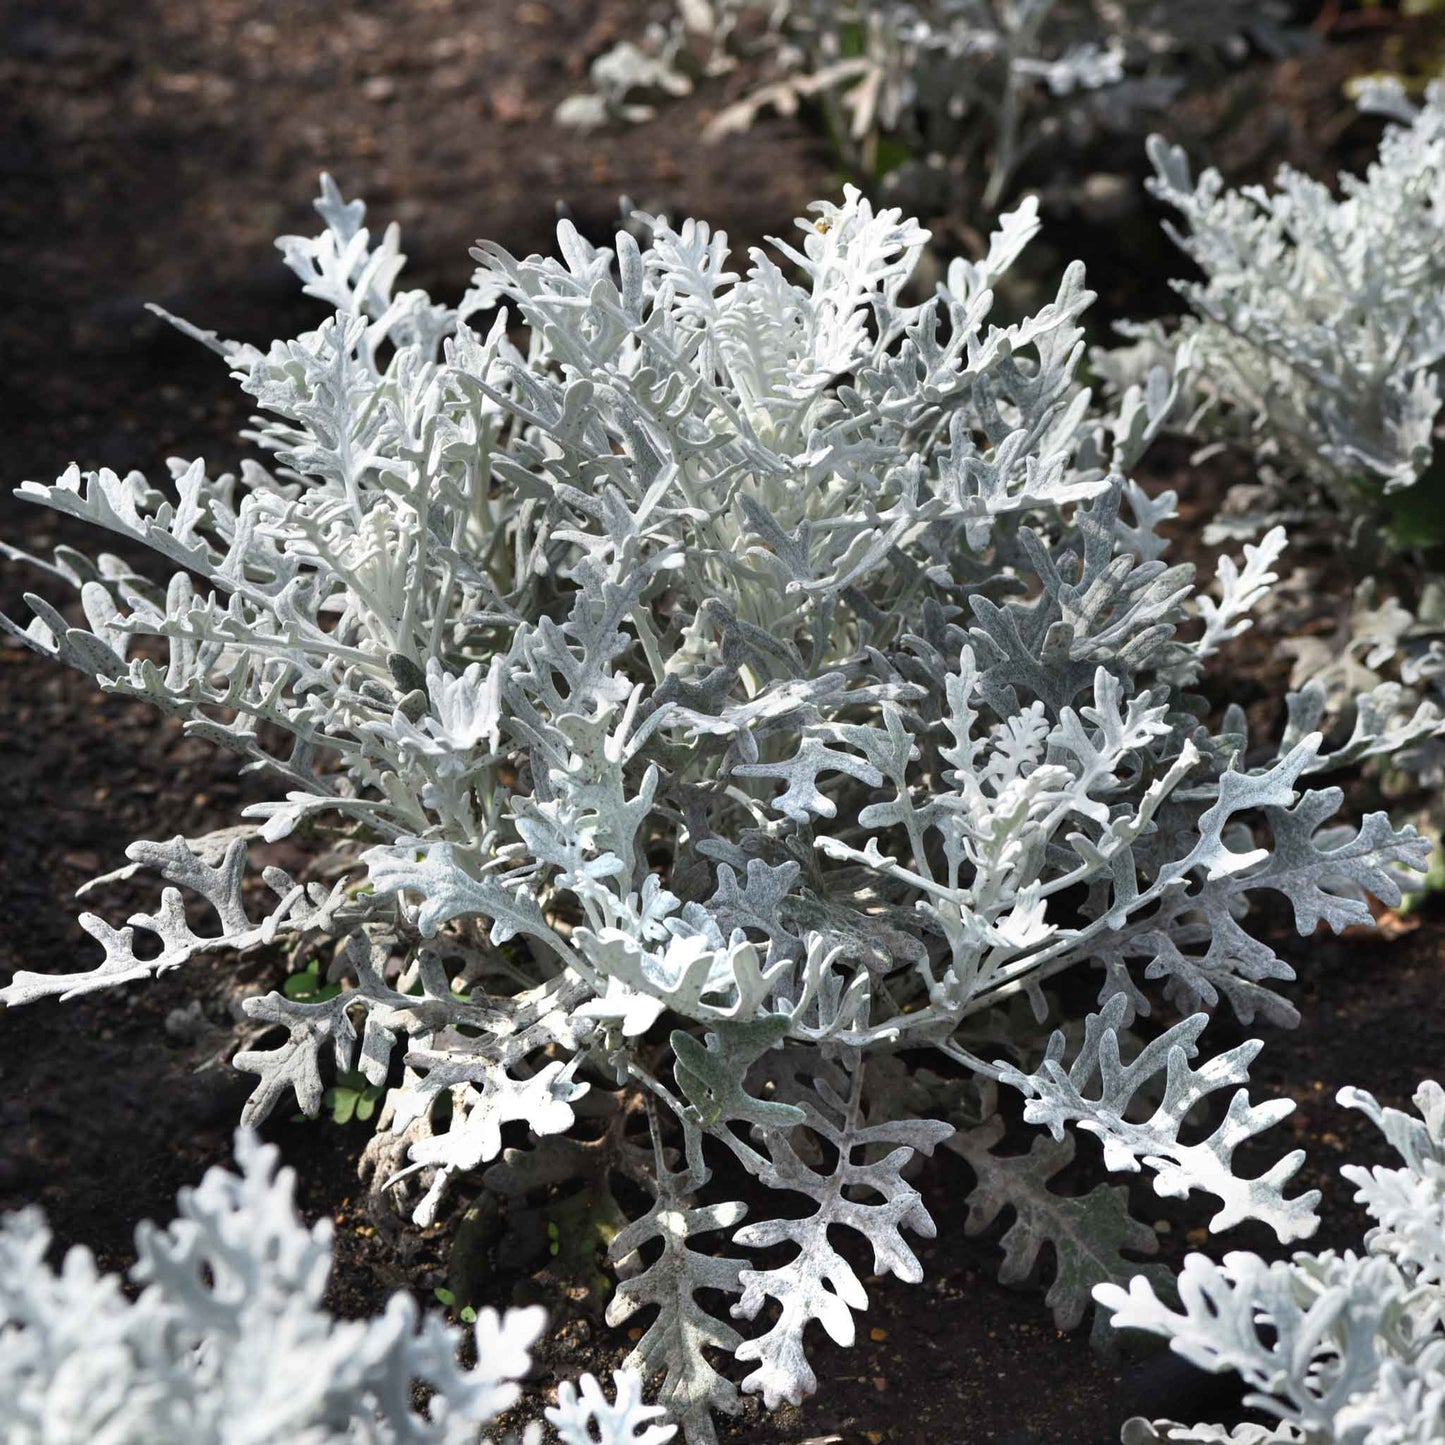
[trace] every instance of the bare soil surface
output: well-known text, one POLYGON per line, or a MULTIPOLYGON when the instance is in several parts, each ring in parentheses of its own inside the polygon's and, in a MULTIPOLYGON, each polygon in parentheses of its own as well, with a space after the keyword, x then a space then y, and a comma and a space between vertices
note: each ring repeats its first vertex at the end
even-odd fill
MULTIPOLYGON (((376 0, 356 6, 259 0, 8 0, 0 23, 0 536, 31 550, 88 539, 8 497, 10 484, 55 476, 67 464, 158 469, 167 455, 234 462, 246 409, 220 363, 143 312, 149 299, 222 334, 261 343, 316 319, 270 247, 276 233, 314 229, 308 206, 321 168, 368 201, 373 222, 402 221, 412 283, 457 295, 471 270, 466 247, 483 234, 519 252, 547 246, 558 200, 591 232, 603 232, 624 192, 649 209, 707 216, 745 244, 775 233, 835 181, 825 149, 801 122, 773 121, 716 148, 695 142, 699 122, 744 76, 677 103, 653 126, 586 139, 557 130, 550 112, 581 80, 588 58, 638 24, 638 0, 376 0)), ((228 1068, 234 1000, 278 985, 280 959, 195 965, 151 984, 0 1016, 0 1208, 43 1204, 61 1243, 87 1242, 111 1268, 126 1265, 137 1220, 170 1217, 175 1190, 225 1158, 247 1081, 228 1068), (211 1027, 187 1034, 174 1015, 196 999, 211 1027)), ((1104 1445, 1130 1413, 1225 1416, 1233 1395, 1158 1358, 1110 1365, 1052 1327, 1038 1294, 1000 1287, 993 1238, 963 1238, 964 1167, 944 1160, 921 1176, 940 1236, 921 1247, 926 1283, 875 1282, 855 1349, 817 1348, 821 1392, 801 1409, 746 1414, 724 1433, 730 1440, 1104 1445)), ((82 968, 96 948, 76 924, 75 887, 121 863, 128 840, 197 833, 233 820, 251 784, 169 721, 99 696, 89 683, 11 645, 0 646, 0 972, 82 968)), ((1321 1244, 1357 1241, 1361 1219, 1335 1175, 1339 1163, 1376 1154, 1362 1121, 1332 1104, 1337 1086, 1355 1082, 1397 1105, 1440 1067, 1442 911, 1432 906, 1409 932, 1279 941, 1299 970, 1300 1029, 1271 1039, 1255 1071, 1260 1091, 1298 1100, 1290 1126, 1310 1155, 1302 1183, 1326 1190, 1321 1244)), ((303 1208, 339 1219, 332 1303, 346 1315, 374 1311, 393 1288, 430 1289, 446 1280, 452 1225, 403 1230, 368 1209, 354 1171, 368 1128, 278 1118, 266 1130, 298 1171, 303 1208)), ((1182 106, 1172 122, 1259 171, 1286 156, 1321 171, 1362 137, 1338 106, 1338 78, 1363 65, 1332 50, 1319 60, 1259 66, 1182 106)), ((602 1322, 599 1302, 538 1284, 516 1267, 497 1276, 498 1301, 544 1290, 559 1328, 535 1375, 537 1399, 568 1373, 611 1368, 631 1341, 602 1322)), ((1150 309, 1128 275, 1167 264, 1143 212, 1118 233, 1102 289, 1109 314, 1150 309)), ((1277 708, 1285 670, 1266 646, 1243 648, 1225 691, 1265 710, 1277 708)), ((1166 1259, 1200 1242, 1204 1211, 1155 1203, 1166 1259)), ((1162 477, 1198 516, 1212 483, 1183 468, 1162 477)), ((19 617, 30 576, 0 560, 0 607, 19 617)), ((113 921, 151 902, 142 891, 90 904, 113 921)), ((1107 258, 1108 226, 1057 241, 1107 258)))

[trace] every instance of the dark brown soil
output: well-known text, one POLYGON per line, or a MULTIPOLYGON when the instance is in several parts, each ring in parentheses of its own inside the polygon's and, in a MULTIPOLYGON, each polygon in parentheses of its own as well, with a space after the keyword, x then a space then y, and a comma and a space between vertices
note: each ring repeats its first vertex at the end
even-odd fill
MULTIPOLYGON (((556 131, 548 117, 599 48, 634 27, 641 1, 376 0, 357 6, 259 0, 13 0, 0 11, 0 292, 0 536, 35 550, 75 536, 48 514, 10 501, 7 485, 80 464, 156 468, 169 454, 232 461, 245 409, 219 363, 142 312, 151 298, 220 333, 262 343, 316 315, 294 292, 269 243, 276 233, 312 227, 307 206, 322 167, 370 203, 373 221, 402 220, 413 281, 453 295, 466 283, 468 244, 483 234, 520 251, 545 246, 559 199, 590 229, 602 230, 624 191, 649 208, 710 216, 746 243, 777 232, 831 181, 828 157, 801 124, 774 122, 719 148, 692 141, 718 91, 678 103, 660 124, 588 141, 556 131)), ((224 1064, 235 998, 276 985, 280 961, 201 964, 151 984, 0 1017, 0 1208, 42 1203, 62 1243, 88 1242, 111 1267, 126 1263, 136 1220, 170 1215, 175 1189, 226 1156, 245 1083, 224 1064), (173 1038, 165 1021, 196 999, 215 1028, 194 1042, 173 1038)), ((877 1283, 854 1350, 817 1349, 821 1393, 801 1410, 745 1417, 727 1438, 748 1441, 1105 1443, 1130 1412, 1188 1412, 1194 1383, 1156 1361, 1118 1371, 1051 1327, 1038 1296, 999 1287, 992 1243, 962 1238, 963 1167, 942 1163, 923 1176, 941 1237, 923 1249, 925 1285, 877 1283)), ((150 713, 101 698, 87 681, 8 645, 0 648, 0 970, 80 968, 94 957, 70 894, 81 881, 118 865, 129 839, 198 832, 231 820, 246 794, 227 763, 150 713)), ((1298 1099, 1294 1128, 1311 1155, 1306 1182, 1327 1189, 1322 1243, 1353 1241, 1361 1222, 1334 1177, 1338 1163, 1374 1148, 1331 1095, 1351 1081, 1397 1104, 1440 1065, 1439 979, 1445 920, 1436 909, 1402 937, 1289 940, 1282 949, 1299 967, 1300 1030, 1272 1040, 1256 1071, 1262 1089, 1298 1099)), ((449 1235, 377 1228, 354 1176, 367 1128, 274 1121, 268 1130, 298 1171, 305 1210, 339 1217, 334 1303, 344 1313, 370 1312, 393 1287, 428 1288, 444 1281, 449 1235)), ((562 1305, 538 1391, 560 1374, 610 1367, 629 1344, 582 1300, 562 1305)), ((1249 80, 1283 151, 1310 147, 1306 118, 1328 110, 1326 86, 1299 100, 1302 72, 1274 67, 1249 80)), ((1249 697, 1278 698, 1282 673, 1265 648, 1252 648, 1237 684, 1249 697)), ((1198 1237, 1199 1211, 1170 1211, 1163 1243, 1170 1258, 1198 1237)), ((17 616, 31 578, 0 562, 0 607, 17 616)), ((1197 506, 1199 484, 1186 474, 1166 479, 1197 506)), ((146 898, 103 900, 112 919, 146 898)), ((1218 120, 1229 107, 1203 98, 1199 115, 1218 120)))

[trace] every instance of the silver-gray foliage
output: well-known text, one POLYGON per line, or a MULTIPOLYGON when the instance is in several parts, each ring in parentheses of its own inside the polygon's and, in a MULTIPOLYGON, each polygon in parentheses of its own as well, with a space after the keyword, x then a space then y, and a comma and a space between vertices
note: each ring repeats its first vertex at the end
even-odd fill
POLYGON ((829 114, 831 132, 851 164, 865 175, 880 171, 880 141, 906 150, 907 160, 887 164, 889 187, 915 209, 958 208, 965 196, 992 211, 1011 195, 1019 169, 1041 144, 1081 144, 1101 133, 1132 129, 1141 113, 1160 110, 1180 91, 1182 56, 1239 54, 1252 42, 1276 49, 1290 42, 1285 22, 1290 7, 1259 0, 774 0, 677 0, 645 36, 623 42, 593 62, 590 91, 563 102, 558 118, 582 127, 651 118, 650 98, 691 90, 695 73, 725 70, 736 51, 767 54, 767 78, 709 122, 711 137, 745 128, 766 108, 792 113, 804 99, 818 102, 829 114))
MULTIPOLYGON (((484 1429, 516 1403, 545 1314, 539 1307, 479 1313, 474 1327, 475 1365, 460 1364, 461 1331, 418 1309, 411 1294, 397 1293, 378 1318, 339 1322, 322 1305, 331 1259, 331 1222, 305 1227, 293 1203, 293 1171, 278 1168, 278 1151, 243 1129, 237 1136, 238 1174, 216 1167, 178 1196, 179 1218, 164 1228, 148 1222, 138 1228, 133 1298, 81 1245, 71 1248, 58 1270, 46 1263, 52 1237, 38 1208, 0 1218, 0 1396, 5 1402, 4 1436, 9 1445, 211 1445, 242 1440, 267 1445, 478 1445, 484 1429), (415 1405, 417 1384, 431 1391, 424 1414, 415 1405)), ((642 1404, 637 1375, 623 1370, 610 1401, 592 1376, 562 1387, 558 1406, 547 1412, 563 1445, 662 1445, 675 1431, 657 1422, 662 1409, 642 1404)), ((540 1445, 540 1427, 531 1427, 525 1441, 540 1445)))
POLYGON ((1377 109, 1394 101, 1378 157, 1363 176, 1342 175, 1337 190, 1285 166, 1272 187, 1229 188, 1214 168, 1193 177, 1184 152, 1155 136, 1148 142, 1155 173, 1150 189, 1180 217, 1169 233, 1204 276, 1177 285, 1192 311, 1171 332, 1146 331, 1142 348, 1161 343, 1174 350, 1193 387, 1191 430, 1209 440, 1245 440, 1281 482, 1311 482, 1347 512, 1377 520, 1381 497, 1418 484, 1433 468, 1440 413, 1439 378, 1445 343, 1445 91, 1433 86, 1419 108, 1382 81, 1363 97, 1377 109))
MULTIPOLYGON (((1277 544, 1220 570, 1218 597, 1193 602, 1192 570, 1163 560, 1172 497, 1148 498, 1127 473, 1177 400, 1162 372, 1098 417, 1077 380, 1088 295, 1076 265, 1043 310, 1008 327, 991 324, 992 288, 1037 227, 1031 205, 1005 218, 984 261, 954 263, 935 297, 903 299, 928 233, 850 190, 738 275, 706 224, 645 219, 646 250, 626 231, 607 250, 560 226, 560 261, 480 246, 475 284, 457 311, 395 286, 401 259, 394 230, 377 243, 327 179, 320 238, 283 240, 287 261, 334 312, 316 330, 265 349, 211 341, 264 411, 251 434, 269 460, 220 477, 178 460, 165 487, 103 471, 20 494, 148 545, 177 570, 160 588, 114 557, 61 552, 40 568, 78 590, 83 626, 38 599, 24 641, 172 714, 275 780, 275 797, 246 811, 256 838, 317 841, 310 879, 264 869, 265 898, 245 888, 245 831, 129 849, 168 883, 158 908, 118 928, 86 915, 103 959, 66 975, 19 972, 0 995, 13 1006, 138 978, 214 950, 324 950, 335 997, 250 999, 246 1012, 273 1035, 235 1057, 258 1080, 246 1117, 255 1121, 292 1093, 314 1114, 332 1069, 391 1085, 367 1162, 379 1186, 411 1190, 416 1220, 434 1221, 458 1179, 478 1172, 512 1195, 578 1177, 600 1192, 624 1174, 657 1202, 617 1236, 614 1321, 655 1309, 633 1361, 665 1375, 660 1400, 696 1441, 741 1398, 726 1354, 769 1405, 810 1391, 809 1325, 849 1344, 868 1292, 840 1242, 862 1240, 878 1273, 920 1279, 911 1238, 935 1232, 910 1167, 963 1124, 987 1127, 1000 1079, 1023 1091, 1038 1123, 1102 1138, 1109 1167, 1152 1170, 1161 1194, 1202 1188, 1294 1239, 1312 1229, 1311 1198, 1285 1195, 1294 1157, 1251 1181, 1231 1176, 1228 1142, 1286 1108, 1248 1103, 1245 1049, 1189 1066, 1205 1015, 1222 997, 1244 1021, 1296 1017, 1275 986, 1293 973, 1244 923, 1257 894, 1287 898, 1302 931, 1369 922, 1365 890, 1392 902, 1425 860, 1423 840, 1374 813, 1359 828, 1326 826, 1341 797, 1305 781, 1324 764, 1316 734, 1249 749, 1239 715, 1212 733, 1188 690, 1272 585, 1277 544), (1058 1016, 1049 981, 1082 966, 1100 970, 1100 1009, 1072 1066, 1046 1038, 1058 1016), (1178 1131, 1208 1092, 1233 1087, 1225 1133, 1186 1147, 1178 1131), (725 1154, 780 1205, 753 1215, 709 1183, 725 1154), (1166 1093, 1148 1127, 1122 1122, 1129 1096, 1162 1069, 1166 1093), (1158 996, 1192 1016, 1151 1045, 1137 1041, 1158 996), (953 1082, 905 1068, 941 1055, 953 1082), (503 1148, 526 1125, 536 1147, 503 1148)), ((1040 1192, 1048 1176, 999 1159, 971 1208, 1018 1213, 1011 1249, 1059 1254, 1061 1320, 1077 1322, 1086 1275, 1138 1239, 1110 1191, 1092 1244, 1040 1192)))
POLYGON ((1267 1263, 1252 1253, 1228 1253, 1220 1265, 1197 1253, 1187 1258, 1179 1283, 1179 1309, 1171 1309, 1142 1278, 1125 1290, 1114 1284, 1100 1285, 1095 1294, 1118 1328, 1137 1328, 1168 1338, 1171 1348, 1202 1370, 1238 1372, 1250 1389, 1244 1403, 1272 1418, 1273 1425, 1183 1425, 1170 1421, 1131 1420, 1122 1435, 1126 1445, 1163 1441, 1263 1445, 1427 1445, 1445 1436, 1445 1089, 1428 1081, 1414 1095, 1419 1117, 1381 1106, 1368 1092, 1341 1089, 1338 1102, 1366 1113, 1405 1163, 1403 1168, 1345 1166, 1342 1172, 1375 1222, 1364 1238, 1364 1254, 1327 1252, 1267 1263))
MULTIPOLYGON (((1445 88, 1433 87, 1419 108, 1406 101, 1397 83, 1379 81, 1368 87, 1361 101, 1394 117, 1365 176, 1342 176, 1337 191, 1286 167, 1273 187, 1229 188, 1215 169, 1193 178, 1183 150, 1152 137, 1153 190, 1181 219, 1170 233, 1204 276, 1177 286, 1192 311, 1176 324, 1135 328, 1133 345, 1095 356, 1098 369, 1114 386, 1127 386, 1162 361, 1174 372, 1182 404, 1176 422, 1208 444, 1244 444, 1260 467, 1255 480, 1236 487, 1204 535, 1207 541, 1237 540, 1285 524, 1293 535, 1350 549, 1357 580, 1385 554, 1384 540, 1403 550, 1441 541, 1440 375, 1445 356, 1445 88)), ((1359 580, 1354 598, 1316 582, 1300 589, 1309 606, 1280 607, 1269 626, 1285 634, 1302 729, 1352 728, 1349 758, 1378 758, 1436 790, 1441 778, 1445 652, 1438 578, 1412 574, 1393 556, 1394 588, 1359 580)))

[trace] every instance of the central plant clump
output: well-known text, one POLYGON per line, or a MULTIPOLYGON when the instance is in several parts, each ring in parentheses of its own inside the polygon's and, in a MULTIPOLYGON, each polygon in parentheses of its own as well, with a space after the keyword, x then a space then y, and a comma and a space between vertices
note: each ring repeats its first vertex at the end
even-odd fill
POLYGON ((133 844, 129 856, 175 885, 124 929, 84 917, 105 958, 85 973, 17 975, 0 996, 10 1006, 149 976, 205 951, 330 945, 334 997, 252 999, 247 1012, 286 1038, 235 1060, 259 1079, 247 1116, 257 1121, 289 1093, 315 1113, 330 1069, 391 1084, 370 1158, 380 1185, 421 1174, 416 1219, 432 1221, 459 1177, 490 1164, 488 1183, 515 1192, 580 1176, 599 1192, 626 1176, 656 1199, 612 1244, 622 1279, 608 1317, 655 1309, 633 1363, 664 1375, 659 1399, 697 1441, 739 1400, 726 1353, 769 1406, 815 1388, 803 1341, 811 1321, 845 1344, 866 1298, 847 1237, 862 1236, 877 1272, 921 1278, 907 1235, 935 1232, 907 1165, 948 1139, 979 1173, 969 1228, 1013 1207, 1006 1271, 1025 1273, 1046 1242, 1056 1253, 1055 1317, 1077 1324, 1096 1281, 1129 1279, 1154 1242, 1115 1187, 1076 1199, 1049 1190, 1080 1129, 1099 1138, 1108 1168, 1151 1171, 1158 1194, 1213 1193, 1218 1228, 1252 1216, 1292 1241, 1312 1232, 1314 1195, 1286 1196, 1298 1154, 1250 1180, 1232 1172, 1232 1151, 1291 1108, 1234 1094, 1218 1128, 1181 1127, 1204 1096, 1245 1082, 1255 1043, 1191 1067, 1205 1013, 1224 997, 1242 1020, 1294 1021, 1271 985, 1292 971, 1243 926, 1253 894, 1284 894, 1301 931, 1370 920, 1363 889, 1393 902, 1426 848, 1375 813, 1359 828, 1324 828, 1341 796, 1303 783, 1327 764, 1314 734, 1251 750, 1237 709, 1213 733, 1189 690, 1271 584, 1278 534, 1221 570, 1221 599, 1194 601, 1191 570, 1162 560, 1173 497, 1150 499, 1126 475, 1176 401, 1162 371, 1100 419, 1077 380, 1088 294, 1077 266, 1037 316, 991 326, 992 286, 1037 228, 1031 206, 1005 218, 983 262, 954 262, 932 298, 906 290, 928 233, 850 191, 737 276, 721 234, 644 217, 603 250, 561 225, 559 261, 481 247, 475 284, 458 311, 393 287, 402 262, 393 229, 377 244, 328 180, 318 203, 325 233, 281 242, 288 262, 335 316, 266 352, 190 330, 222 353, 264 414, 251 435, 270 459, 217 478, 175 461, 167 489, 104 471, 20 494, 143 542, 177 569, 162 589, 113 556, 60 551, 40 568, 78 589, 88 629, 36 597, 26 642, 172 714, 279 781, 250 823, 201 840, 133 844), (268 912, 242 896, 248 839, 316 838, 310 881, 267 868, 268 912), (1050 1129, 1026 1156, 997 1155, 1000 1084, 1023 1092, 1025 1120, 1050 1129), (708 1190, 711 1170, 725 1156, 780 1199, 774 1216, 708 1190), (1098 971, 1100 1010, 1085 1021, 1062 1014, 1049 982, 1078 967, 1098 971), (1150 1036, 1151 993, 1191 1017, 1150 1036), (204 897, 220 926, 197 931, 180 890, 204 897), (503 1151, 504 1126, 529 1125, 536 1148, 503 1151))

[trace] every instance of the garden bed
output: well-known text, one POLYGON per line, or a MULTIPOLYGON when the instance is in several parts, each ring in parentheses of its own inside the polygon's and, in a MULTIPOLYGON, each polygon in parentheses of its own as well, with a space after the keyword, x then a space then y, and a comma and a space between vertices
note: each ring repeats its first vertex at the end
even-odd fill
MULTIPOLYGON (((628 30, 638 6, 381 0, 342 20, 321 0, 278 9, 259 0, 152 0, 119 13, 95 0, 16 0, 0 33, 0 271, 7 294, 0 312, 0 412, 5 418, 0 535, 36 551, 62 538, 54 516, 10 500, 9 484, 53 477, 67 465, 155 468, 168 455, 233 459, 245 407, 220 363, 142 312, 150 298, 221 334, 261 342, 311 315, 269 244, 274 233, 307 229, 316 170, 326 167, 381 220, 400 219, 415 281, 450 297, 466 284, 466 248, 482 233, 518 252, 547 247, 555 200, 564 200, 585 231, 602 232, 624 191, 646 208, 709 217, 743 244, 782 232, 806 202, 834 185, 824 150, 800 124, 776 121, 715 148, 691 140, 714 95, 684 100, 659 124, 589 141, 550 126, 551 108, 581 81, 582 58, 628 30)), ((87 1241, 110 1267, 126 1264, 136 1220, 169 1216, 175 1189, 225 1157, 248 1082, 227 1068, 228 1000, 278 985, 280 960, 195 965, 156 983, 0 1019, 0 1209, 42 1203, 61 1242, 87 1241), (204 1002, 207 1028, 178 1017, 194 999, 204 1002)), ((925 1283, 877 1282, 854 1350, 818 1349, 823 1391, 800 1410, 744 1415, 725 1438, 752 1441, 1106 1442, 1132 1412, 1188 1414, 1176 1391, 1199 1387, 1156 1362, 1107 1363, 1054 1329, 1038 1295, 1002 1288, 992 1238, 964 1239, 959 1208, 967 1171, 946 1160, 919 1178, 941 1236, 920 1249, 925 1283)), ((119 863, 127 840, 197 833, 231 820, 246 791, 225 759, 150 712, 100 697, 84 678, 0 645, 0 972, 75 968, 94 946, 75 924, 74 887, 119 863)), ((1296 1033, 1272 1036, 1255 1073, 1258 1096, 1289 1094, 1300 1106, 1287 1126, 1310 1155, 1301 1183, 1325 1190, 1319 1245, 1352 1244, 1362 1226, 1336 1168, 1376 1149, 1364 1121, 1333 1104, 1334 1088, 1350 1081, 1397 1105, 1440 1066, 1439 994, 1445 913, 1435 902, 1401 926, 1339 938, 1273 939, 1301 976, 1289 993, 1304 1017, 1296 1033)), ((393 1288, 445 1283, 450 1227, 403 1232, 368 1211, 355 1171, 368 1126, 287 1122, 284 1109, 265 1130, 299 1172, 305 1210, 339 1218, 332 1302, 341 1314, 371 1313, 393 1288)), ((1247 128, 1272 144, 1238 152, 1243 170, 1340 139, 1338 75, 1360 65, 1334 57, 1315 75, 1293 61, 1251 75, 1248 93, 1268 106, 1247 128)), ((599 1304, 513 1275, 506 1289, 544 1289, 557 1328, 536 1382, 613 1365, 630 1342, 602 1323, 599 1304)), ((1276 707, 1288 666, 1260 646, 1237 648, 1230 696, 1276 707)), ((1184 1207, 1161 1219, 1163 1258, 1176 1263, 1207 1215, 1184 1207)), ((1147 481, 1180 491, 1188 520, 1219 482, 1186 466, 1147 481)), ((1109 314, 1138 305, 1121 275, 1104 277, 1109 314)), ((0 607, 20 607, 16 569, 1 568, 0 607)), ((1239 1247, 1268 1248, 1268 1239, 1240 1232, 1239 1247)), ((124 912, 120 894, 97 911, 124 912)))

